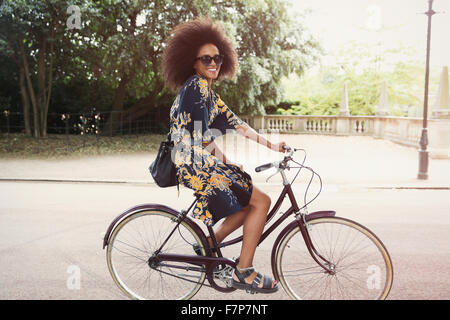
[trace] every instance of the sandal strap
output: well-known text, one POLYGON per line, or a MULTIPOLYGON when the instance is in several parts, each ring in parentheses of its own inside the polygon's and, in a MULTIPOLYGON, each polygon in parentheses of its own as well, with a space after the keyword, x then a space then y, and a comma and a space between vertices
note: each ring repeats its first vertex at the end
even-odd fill
POLYGON ((272 278, 268 276, 264 276, 264 281, 263 288, 272 288, 273 286, 273 280, 272 278))
POLYGON ((272 288, 273 281, 271 278, 271 277, 264 275, 258 272, 256 277, 255 278, 252 283, 252 287, 255 288, 257 288, 260 284, 263 277, 264 277, 263 285, 262 288, 264 289, 268 289, 272 288))
POLYGON ((252 287, 255 288, 257 288, 261 282, 261 280, 263 276, 262 274, 258 272, 252 283, 252 287))
MULTIPOLYGON (((254 268, 253 266, 245 268, 240 268, 240 267, 236 265, 237 268, 240 273, 250 271, 254 272, 254 268)), ((238 259, 239 261, 239 258, 238 259)))
POLYGON ((237 266, 236 265, 235 272, 235 273, 241 283, 245 283, 245 278, 249 277, 255 270, 254 271, 254 267, 244 268, 240 268, 237 266))

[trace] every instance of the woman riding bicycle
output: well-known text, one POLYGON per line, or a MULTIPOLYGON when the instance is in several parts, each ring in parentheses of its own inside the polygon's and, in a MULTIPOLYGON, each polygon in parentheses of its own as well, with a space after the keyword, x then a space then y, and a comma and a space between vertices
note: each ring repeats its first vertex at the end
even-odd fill
MULTIPOLYGON (((278 284, 268 276, 255 272, 253 268, 253 259, 257 245, 265 225, 267 213, 271 202, 269 196, 253 185, 251 178, 243 169, 241 165, 233 164, 219 149, 214 141, 215 135, 224 134, 226 130, 233 129, 245 137, 276 151, 283 152, 284 142, 273 144, 260 135, 235 115, 212 89, 213 82, 226 78, 232 79, 236 72, 238 60, 235 49, 222 28, 209 18, 198 18, 176 26, 167 41, 163 54, 162 70, 166 86, 179 92, 170 110, 170 127, 174 150, 173 159, 177 170, 179 182, 187 187, 192 189, 200 196, 193 211, 194 217, 202 220, 206 225, 211 226, 225 218, 214 233, 217 243, 222 242, 226 237, 243 225, 243 241, 239 261, 233 275, 232 286, 239 289, 245 289, 265 293, 271 293, 278 290, 278 284)), ((209 246, 213 245, 212 239, 208 238, 209 246)))

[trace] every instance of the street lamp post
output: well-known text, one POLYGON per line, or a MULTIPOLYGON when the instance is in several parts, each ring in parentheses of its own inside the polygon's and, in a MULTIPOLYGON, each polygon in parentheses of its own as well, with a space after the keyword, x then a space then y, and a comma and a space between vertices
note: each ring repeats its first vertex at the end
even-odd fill
POLYGON ((427 149, 428 143, 427 121, 428 111, 428 96, 429 74, 430 47, 431 31, 431 18, 436 12, 432 10, 433 0, 428 0, 428 11, 424 13, 428 16, 427 43, 426 67, 425 80, 424 105, 423 116, 423 125, 420 142, 419 159, 419 166, 418 179, 424 180, 428 179, 428 167, 429 157, 427 149))

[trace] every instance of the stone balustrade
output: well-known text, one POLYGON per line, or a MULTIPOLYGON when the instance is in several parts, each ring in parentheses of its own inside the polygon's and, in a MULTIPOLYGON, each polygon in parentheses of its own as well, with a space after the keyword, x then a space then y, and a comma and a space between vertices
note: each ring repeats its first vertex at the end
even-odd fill
MULTIPOLYGON (((241 119, 245 121, 256 130, 260 132, 272 132, 306 134, 343 135, 364 135, 371 136, 375 138, 386 139, 407 146, 418 148, 422 129, 422 118, 412 118, 388 116, 317 116, 295 115, 279 115, 249 116, 241 115, 241 119)), ((450 119, 428 119, 428 137, 429 142, 428 149, 432 158, 450 158, 450 119)))

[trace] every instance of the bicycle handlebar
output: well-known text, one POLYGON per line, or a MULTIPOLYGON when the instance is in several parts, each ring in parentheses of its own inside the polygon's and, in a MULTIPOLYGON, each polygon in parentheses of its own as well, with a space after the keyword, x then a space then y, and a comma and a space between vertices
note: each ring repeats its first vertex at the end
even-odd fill
POLYGON ((258 172, 264 171, 270 168, 275 167, 279 168, 281 163, 284 161, 286 161, 286 159, 292 157, 293 153, 298 150, 287 145, 284 145, 282 148, 288 153, 285 157, 285 160, 269 163, 264 164, 255 168, 255 171, 258 172))
POLYGON ((255 169, 256 172, 260 172, 268 169, 272 167, 276 167, 277 168, 276 172, 269 177, 266 181, 267 181, 276 174, 281 173, 283 178, 284 185, 293 183, 297 176, 303 168, 311 172, 312 173, 311 178, 305 191, 304 196, 304 206, 301 208, 305 208, 318 197, 321 192, 322 188, 322 180, 319 174, 316 173, 312 168, 304 166, 304 163, 306 159, 306 150, 302 149, 293 148, 287 145, 282 146, 286 153, 284 156, 283 160, 265 164, 257 167, 255 169), (320 184, 320 188, 317 194, 313 199, 308 202, 306 198, 308 193, 309 188, 315 176, 317 176, 319 180, 320 184), (292 168, 297 168, 299 169, 293 179, 289 182, 284 172, 285 169, 290 169, 292 168), (305 155, 303 159, 302 163, 297 163, 293 158, 293 154, 297 151, 303 151, 305 155), (292 161, 299 166, 295 167, 288 166, 288 162, 292 161))
POLYGON ((262 165, 255 168, 256 173, 257 172, 260 172, 268 169, 272 167, 273 167, 273 163, 269 163, 262 165))

